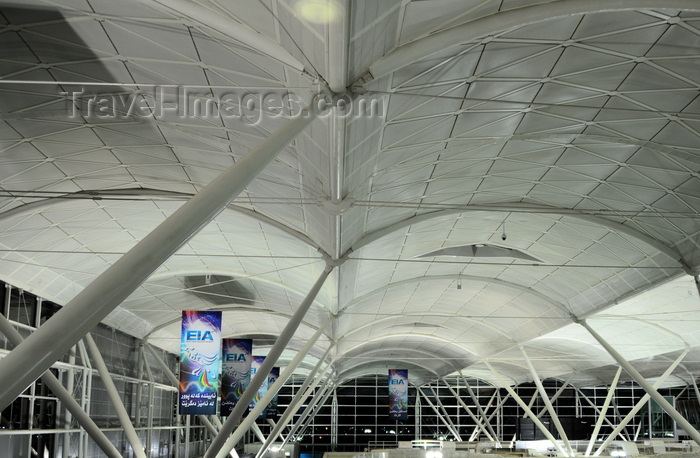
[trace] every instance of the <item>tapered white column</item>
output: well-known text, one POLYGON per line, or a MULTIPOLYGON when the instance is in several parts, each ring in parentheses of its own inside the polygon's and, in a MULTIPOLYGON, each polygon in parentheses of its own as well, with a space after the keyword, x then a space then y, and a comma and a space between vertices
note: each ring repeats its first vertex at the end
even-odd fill
MULTIPOLYGON (((599 447, 593 455, 593 456, 597 456, 601 454, 609 444, 626 426, 637 414, 647 402, 650 397, 648 391, 635 405, 613 430, 610 434, 599 447)), ((654 388, 660 386, 675 369, 689 351, 689 349, 685 349, 679 356, 654 384, 654 388)))
POLYGON ((256 455, 256 458, 261 457, 274 442, 296 413, 303 403, 313 391, 326 373, 331 367, 331 363, 327 364, 325 368, 317 378, 316 374, 333 346, 329 346, 325 354, 321 357, 316 365, 303 382, 297 393, 290 402, 287 408, 273 428, 266 441, 256 455))
MULTIPOLYGON (((177 377, 157 353, 150 344, 146 343, 145 345, 154 357, 157 363, 161 368, 165 376, 170 380, 171 384, 175 387, 179 387, 179 381, 177 377)), ((202 423, 212 436, 216 435, 218 431, 205 415, 197 415, 201 423, 202 423)), ((148 366, 148 360, 144 357, 144 363, 148 366)), ((217 421, 219 419, 215 417, 217 421)))
POLYGON ((481 417, 484 424, 487 429, 483 430, 486 432, 490 432, 491 433, 486 435, 493 437, 489 440, 496 441, 498 440, 497 435, 490 424, 489 420, 487 419, 486 414, 479 401, 476 395, 469 384, 465 376, 464 376, 460 370, 459 373, 464 384, 481 417))
POLYGON ((334 374, 329 374, 326 378, 326 383, 314 397, 311 402, 306 408, 301 416, 293 426, 290 432, 282 443, 282 446, 286 445, 289 441, 293 441, 294 437, 298 430, 300 434, 302 434, 307 425, 305 422, 307 418, 311 417, 312 420, 315 415, 310 415, 314 412, 317 405, 323 406, 326 401, 335 388, 335 386, 331 380, 331 376, 334 374))
MULTIPOLYGON (((48 371, 41 375, 42 380, 46 385, 63 404, 76 420, 104 453, 110 458, 123 458, 117 449, 72 396, 72 395, 50 371, 48 371)), ((4 315, 0 314, 0 331, 13 346, 19 345, 24 339, 4 315)))
POLYGON ((569 456, 573 456, 574 454, 567 436, 555 410, 538 375, 527 354, 522 346, 519 346, 521 352, 533 378, 533 380, 543 400, 557 431, 569 453, 569 456))
POLYGON ((95 342, 89 332, 85 337, 87 348, 92 358, 97 370, 115 409, 118 417, 127 439, 131 446, 135 457, 140 458, 147 458, 142 444, 121 399, 118 391, 113 381, 106 365, 95 342))
MULTIPOLYGON (((559 443, 539 419, 532 411, 530 407, 526 404, 507 382, 500 373, 498 373, 486 360, 484 363, 499 379, 505 388, 521 407, 525 412, 525 413, 535 424, 547 438, 557 449, 563 456, 569 456, 567 451, 564 450, 559 443)), ((534 400, 535 395, 533 395, 534 400)))
POLYGON ((458 442, 462 442, 461 436, 458 429, 447 412, 437 393, 434 388, 430 384, 430 388, 436 399, 438 405, 442 411, 447 422, 451 425, 453 433, 458 442))
MULTIPOLYGON (((240 421, 244 413, 263 382, 265 382, 272 368, 276 363, 279 357, 293 336, 333 268, 334 267, 327 264, 322 273, 280 334, 275 343, 245 390, 217 435, 214 438, 203 458, 211 458, 216 457, 223 458, 227 452, 220 453, 227 441, 231 442, 235 438, 231 434, 240 421)), ((272 399, 273 392, 269 390, 265 396, 272 393, 268 399, 272 399)), ((254 412, 249 413, 248 417, 254 417, 254 412)), ((256 407, 262 405, 262 399, 256 407)), ((281 375, 277 382, 283 380, 281 375)), ((236 441, 231 448, 235 447, 236 441)))
POLYGON ((308 108, 292 119, 207 185, 100 275, 45 323, 0 361, 0 411, 4 409, 33 382, 134 291, 165 261, 193 236, 216 217, 293 139, 309 125, 316 115, 316 110, 308 108))
MULTIPOLYGON (((422 394, 424 399, 427 401, 429 405, 435 413, 438 419, 442 421, 442 422, 453 435, 458 439, 459 435, 452 425, 448 422, 429 398, 422 390, 419 386, 416 390, 422 394)), ((457 440, 461 441, 461 438, 457 440)))
MULTIPOLYGON (((306 356, 318 339, 323 333, 331 321, 330 317, 321 325, 316 332, 298 352, 285 368, 272 386, 268 388, 264 396, 249 413, 227 440, 217 456, 222 457, 232 450, 245 433, 255 422, 258 417, 269 404, 306 356)), ((270 358, 270 354, 268 354, 265 359, 270 358)), ((265 438, 260 442, 265 442, 265 438)))
MULTIPOLYGON (((461 398, 455 390, 443 379, 443 381, 447 386, 450 391, 457 400, 462 406, 471 418, 477 425, 477 427, 482 429, 490 441, 496 441, 497 439, 492 436, 487 429, 484 428, 484 424, 471 410, 461 398)), ((486 420, 485 416, 482 417, 486 420)), ((470 441, 472 440, 470 437, 470 441)))
POLYGON ((599 416, 590 439, 589 443, 585 452, 585 456, 589 456, 598 434, 605 418, 606 413, 611 401, 621 374, 622 368, 623 367, 619 366, 617 371, 615 377, 610 385, 609 390, 603 405, 600 411, 599 416))
POLYGON ((696 443, 700 444, 700 433, 693 427, 691 423, 678 413, 668 401, 627 361, 606 341, 589 326, 584 319, 578 323, 588 330, 588 331, 625 370, 659 405, 696 443))

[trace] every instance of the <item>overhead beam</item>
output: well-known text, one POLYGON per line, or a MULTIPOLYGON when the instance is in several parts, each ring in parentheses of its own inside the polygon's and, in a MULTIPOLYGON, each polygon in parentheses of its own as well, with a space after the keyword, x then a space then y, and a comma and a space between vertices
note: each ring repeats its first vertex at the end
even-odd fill
POLYGON ((410 64, 451 48, 514 29, 554 19, 572 16, 608 12, 647 9, 672 9, 700 11, 700 6, 696 0, 666 0, 662 2, 655 0, 559 0, 495 13, 484 17, 419 38, 398 47, 381 57, 369 67, 369 72, 374 79, 387 75, 410 64))
POLYGON ((312 122, 316 115, 315 110, 307 108, 297 117, 289 121, 207 185, 100 275, 63 307, 50 319, 0 361, 0 411, 4 409, 34 381, 143 283, 156 269, 214 218, 300 133, 312 122))
POLYGON ((349 0, 335 0, 334 3, 338 10, 336 17, 329 22, 328 27, 327 59, 328 75, 328 85, 331 91, 335 93, 343 93, 348 85, 347 79, 348 63, 349 13, 349 0))

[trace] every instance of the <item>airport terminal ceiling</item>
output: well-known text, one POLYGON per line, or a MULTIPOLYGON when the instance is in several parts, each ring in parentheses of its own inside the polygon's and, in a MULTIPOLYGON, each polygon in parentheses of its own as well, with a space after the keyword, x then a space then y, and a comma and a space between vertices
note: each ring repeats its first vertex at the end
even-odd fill
POLYGON ((225 337, 253 337, 264 354, 328 264, 334 267, 283 355, 281 366, 322 326, 324 332, 298 371, 308 371, 321 356, 332 362, 339 380, 406 367, 414 384, 460 373, 499 385, 532 381, 529 359, 540 377, 554 377, 584 386, 610 383, 617 363, 580 323, 582 319, 651 381, 661 375, 681 352, 690 351, 665 384, 687 384, 700 374, 700 301, 696 284, 700 262, 700 3, 688 0, 432 0, 376 1, 210 0, 36 1, 0 3, 0 279, 58 304, 65 304, 225 169, 235 164, 313 102, 319 114, 216 218, 201 229, 102 322, 173 352, 178 352, 181 310, 223 310, 225 337))

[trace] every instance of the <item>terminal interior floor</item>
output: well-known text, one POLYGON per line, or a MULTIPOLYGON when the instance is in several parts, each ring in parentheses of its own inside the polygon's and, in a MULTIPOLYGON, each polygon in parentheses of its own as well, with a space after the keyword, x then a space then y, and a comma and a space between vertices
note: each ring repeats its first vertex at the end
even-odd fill
POLYGON ((578 455, 692 453, 700 438, 700 293, 700 2, 694 0, 91 0, 0 0, 0 281, 5 285, 0 313, 0 457, 212 457, 277 454, 284 442, 293 455, 354 454, 390 448, 437 458, 437 453, 578 455), (231 415, 178 415, 178 398, 183 312, 221 311, 221 338, 252 339, 254 355, 267 357, 231 415), (244 411, 272 366, 279 367, 276 417, 258 420, 244 411), (388 418, 388 370, 408 371, 407 420, 388 418), (440 441, 435 450, 405 448, 415 440, 440 441), (525 446, 523 441, 544 441, 545 447, 525 446))

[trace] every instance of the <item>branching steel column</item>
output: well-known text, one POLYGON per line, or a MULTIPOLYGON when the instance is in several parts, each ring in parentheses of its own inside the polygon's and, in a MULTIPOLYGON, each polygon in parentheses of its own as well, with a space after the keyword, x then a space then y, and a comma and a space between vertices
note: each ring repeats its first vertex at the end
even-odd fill
MULTIPOLYGON (((582 398, 588 403, 599 416, 601 415, 600 409, 583 393, 576 387, 574 387, 582 398)), ((606 424, 614 431, 617 426, 611 422, 605 415, 603 418, 606 424)), ((620 439, 624 441, 629 440, 621 433, 619 433, 620 439)), ((614 392, 613 395, 614 397, 614 392)))
POLYGON ((523 347, 519 346, 521 352, 533 378, 533 380, 543 400, 553 422, 569 453, 569 456, 574 456, 574 453, 572 449, 567 436, 555 410, 536 371, 523 347))
MULTIPOLYGON (((332 347, 331 345, 327 351, 304 381, 297 393, 291 401, 289 405, 276 424, 263 445, 256 455, 256 458, 262 456, 276 439, 291 420, 303 403, 313 391, 326 373, 331 367, 331 363, 327 364, 325 368, 319 376, 314 377, 332 347)), ((286 438, 282 441, 286 441, 286 438)))
MULTIPOLYGON (((488 429, 484 429, 484 423, 472 412, 454 389, 443 379, 449 390, 457 400, 460 403, 467 413, 477 425, 477 427, 482 429, 487 436, 490 441, 496 441, 497 439, 489 433, 488 429)), ((482 418, 486 421, 486 416, 482 414, 482 418)), ((470 441, 472 440, 470 437, 470 441)))
MULTIPOLYGON (((260 443, 264 443, 266 439, 264 435, 257 424, 258 423, 253 422, 251 425, 251 428, 256 436, 260 442, 260 443)), ((254 417, 257 418, 257 417, 258 416, 254 417)))
MULTIPOLYGON (((500 399, 492 413, 488 415, 487 421, 490 422, 493 417, 498 415, 506 401, 510 396, 509 394, 500 399)), ((479 432, 482 429, 477 425, 474 429, 468 441, 474 441, 479 432)), ((489 401, 489 405, 491 405, 497 394, 500 394, 497 388, 491 397, 489 401)), ((497 440, 502 440, 498 434, 496 436, 497 440)), ((487 413, 488 408, 484 411, 487 413)), ((498 416, 497 419, 498 422, 498 416)))
POLYGON ((695 379, 693 374, 692 373, 690 374, 694 389, 696 396, 697 401, 700 403, 700 390, 699 390, 695 379))
MULTIPOLYGON (((249 413, 247 418, 243 421, 226 441, 219 454, 222 458, 228 452, 232 451, 238 442, 260 414, 272 400, 293 373, 296 368, 306 356, 318 339, 323 333, 332 320, 330 316, 318 329, 316 332, 298 352, 295 356, 288 364, 272 386, 268 388, 262 399, 258 402, 253 410, 249 413)), ((331 345, 323 357, 330 351, 331 345)), ((261 442, 265 442, 264 437, 261 442)), ((269 353, 266 358, 270 357, 269 353)))
POLYGON ((0 411, 4 409, 32 383, 144 282, 156 269, 222 211, 316 116, 316 110, 308 108, 295 118, 289 121, 225 171, 184 204, 72 299, 50 319, 0 361, 0 411))
POLYGON ((316 406, 322 407, 325 402, 335 388, 335 386, 331 379, 332 374, 329 374, 326 378, 326 382, 316 395, 313 398, 310 404, 308 405, 299 419, 293 426, 290 432, 282 443, 282 446, 286 445, 289 441, 293 441, 295 435, 297 431, 303 432, 307 426, 305 423, 306 419, 315 416, 310 414, 315 410, 316 406))
MULTIPOLYGON (((569 381, 567 380, 562 386, 555 394, 550 400, 550 402, 554 402, 561 395, 568 385, 569 381)), ((540 410, 537 415, 538 418, 541 418, 547 410, 546 406, 540 410)), ((578 394, 577 390, 575 393, 578 394)))
POLYGON ((700 433, 681 414, 677 412, 669 402, 627 361, 609 344, 588 325, 584 319, 578 323, 583 326, 629 374, 663 409, 696 443, 700 444, 700 433))
POLYGON ((585 456, 589 456, 597 436, 604 421, 607 410, 612 399, 618 383, 620 375, 621 375, 622 367, 620 366, 617 371, 615 377, 610 385, 609 390, 603 405, 600 411, 600 413, 589 442, 589 443, 585 452, 585 456))
MULTIPOLYGON (((291 339, 332 270, 334 266, 326 265, 322 273, 280 334, 275 343, 245 390, 217 435, 214 438, 203 458, 224 457, 228 452, 220 453, 225 444, 229 444, 234 440, 236 435, 231 435, 260 387, 266 380, 271 370, 291 339)), ((270 400, 277 393, 269 389, 263 398, 270 400)), ((254 408, 249 414, 246 421, 254 420, 256 415, 254 408)), ((287 380, 281 375, 272 387, 287 380)), ((256 407, 263 408, 266 401, 261 400, 256 407)), ((291 366, 287 366, 284 372, 286 374, 291 366)), ((232 444, 231 450, 240 438, 232 444)), ((297 355, 301 354, 301 350, 297 355)))
MULTIPOLYGON (((614 439, 626 426, 635 416, 647 402, 650 397, 647 392, 637 403, 627 415, 620 422, 617 427, 614 428, 612 432, 599 447, 593 455, 594 456, 599 456, 614 439)), ((654 384, 654 388, 660 386, 675 369, 689 351, 689 349, 687 349, 679 355, 679 356, 654 384)))
POLYGON ((446 419, 452 427, 453 432, 457 440, 461 442, 462 441, 461 436, 458 429, 452 420, 450 416, 446 410, 437 393, 433 387, 429 385, 432 392, 436 398, 436 402, 442 411, 446 419))
POLYGON ((420 387, 417 387, 417 391, 420 392, 433 410, 438 418, 442 421, 447 428, 456 438, 459 437, 457 433, 454 429, 452 425, 447 421, 435 406, 429 398, 422 390, 420 387))
MULTIPOLYGON (((561 446, 556 439, 542 423, 532 411, 530 407, 526 404, 507 382, 500 373, 498 373, 486 360, 484 363, 499 379, 505 388, 516 401, 535 424, 557 449, 563 456, 569 456, 565 450, 561 446)), ((535 397, 533 394, 533 400, 535 397)))
MULTIPOLYGON (((42 380, 47 386, 62 403, 99 447, 109 458, 122 458, 122 456, 116 448, 73 397, 71 393, 63 387, 62 383, 49 371, 41 375, 42 380)), ((22 337, 6 317, 0 314, 0 333, 4 334, 8 341, 14 346, 18 345, 23 341, 22 337)))
MULTIPOLYGON (((459 374, 467 389, 469 394, 477 409, 481 417, 486 428, 485 432, 489 431, 492 438, 489 440, 497 441, 498 437, 496 433, 493 429, 488 420, 486 414, 479 401, 476 395, 469 384, 466 378, 460 370, 459 374)), ((489 436, 489 434, 486 435, 489 436)))
POLYGON ((415 430, 414 435, 415 440, 419 440, 422 436, 421 432, 422 426, 422 414, 420 393, 416 392, 415 411, 415 421, 414 426, 415 430))
MULTIPOLYGON (((139 346, 139 352, 141 359, 144 364, 149 383, 148 387, 148 398, 147 421, 146 423, 147 427, 146 450, 149 457, 151 457, 153 424, 153 408, 155 392, 154 381, 153 375, 149 364, 148 364, 143 346, 139 346)), ((140 411, 140 398, 139 396, 137 411, 140 411)), ((138 386, 142 386, 140 382, 138 386)))
MULTIPOLYGON (((151 353, 158 364, 161 368, 165 376, 170 380, 171 384, 175 387, 179 387, 179 381, 177 377, 152 347, 147 343, 143 343, 146 347, 151 353)), ((212 435, 216 435, 218 431, 205 415, 198 415, 199 420, 212 435)), ((146 358, 144 358, 144 363, 148 366, 148 362, 146 358)), ((215 419, 218 421, 218 418, 215 419)))
POLYGON ((131 446, 135 457, 140 458, 147 458, 142 444, 121 399, 118 391, 113 381, 106 365, 95 342, 89 332, 85 337, 85 341, 89 352, 95 364, 97 370, 115 409, 118 417, 127 439, 131 446))

